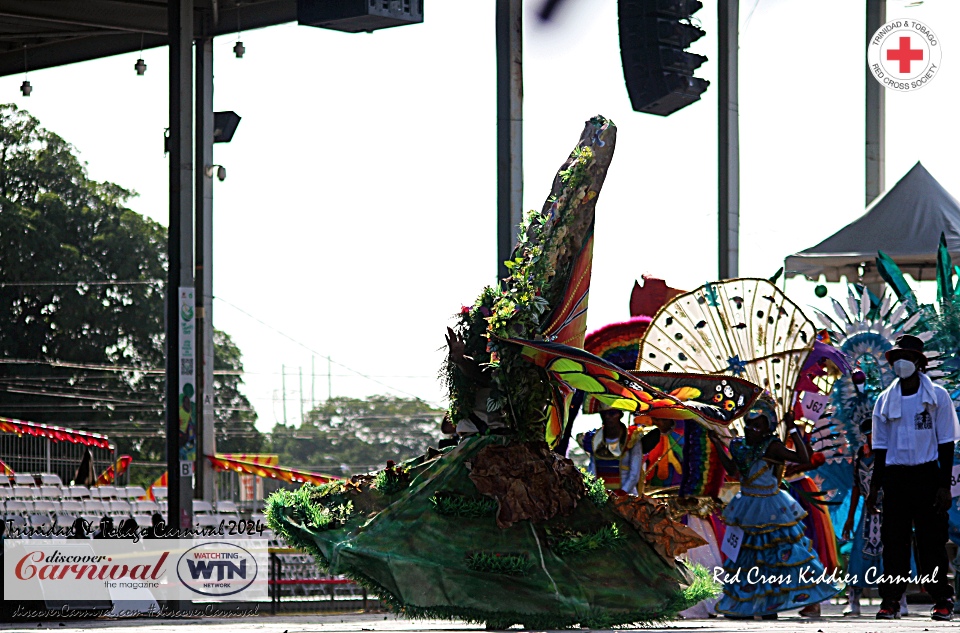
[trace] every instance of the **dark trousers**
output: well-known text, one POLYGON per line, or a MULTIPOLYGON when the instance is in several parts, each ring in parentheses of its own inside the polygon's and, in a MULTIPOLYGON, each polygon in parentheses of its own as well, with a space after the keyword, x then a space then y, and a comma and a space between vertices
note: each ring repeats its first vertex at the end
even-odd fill
MULTIPOLYGON (((953 598, 953 589, 947 578, 948 570, 948 559, 945 546, 948 539, 948 512, 937 513, 933 508, 936 490, 940 487, 937 461, 915 466, 887 466, 884 475, 883 488, 881 536, 883 551, 884 581, 891 576, 907 577, 911 575, 911 556, 912 530, 916 531, 918 572, 920 576, 932 575, 936 569, 935 582, 923 584, 924 589, 938 603, 953 598)), ((883 603, 891 607, 898 604, 906 588, 906 583, 894 583, 882 582, 878 587, 883 603)))

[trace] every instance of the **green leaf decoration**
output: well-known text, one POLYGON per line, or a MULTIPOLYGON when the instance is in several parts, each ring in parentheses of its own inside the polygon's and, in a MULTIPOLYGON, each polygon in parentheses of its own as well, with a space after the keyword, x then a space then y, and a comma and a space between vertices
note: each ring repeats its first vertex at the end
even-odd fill
POLYGON ((637 409, 638 403, 636 400, 601 394, 593 397, 605 405, 617 409, 632 412, 637 409))
POLYGON ((954 290, 954 286, 952 282, 952 272, 953 268, 950 254, 948 250, 944 233, 941 231, 940 241, 937 254, 937 299, 939 304, 952 298, 954 290))
POLYGON ((561 357, 554 360, 550 363, 546 369, 559 373, 574 372, 584 372, 584 366, 579 362, 566 358, 561 357))
POLYGON ((916 303, 913 293, 898 265, 887 255, 883 251, 879 251, 876 260, 877 269, 881 276, 893 289, 900 301, 909 307, 915 309, 916 303))
POLYGON ((577 373, 562 373, 559 378, 574 388, 589 393, 601 393, 606 390, 601 383, 594 378, 585 374, 577 373))

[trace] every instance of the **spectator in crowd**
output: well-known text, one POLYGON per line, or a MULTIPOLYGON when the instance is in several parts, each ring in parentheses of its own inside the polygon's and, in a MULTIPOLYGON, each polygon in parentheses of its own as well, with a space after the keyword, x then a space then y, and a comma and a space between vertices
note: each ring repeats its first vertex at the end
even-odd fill
POLYGON ((77 517, 71 526, 67 539, 87 539, 88 537, 89 525, 85 519, 77 517))
POLYGON ((136 536, 139 528, 135 520, 131 517, 124 519, 120 522, 117 531, 117 538, 124 539, 134 539, 136 536))
POLYGON ((151 527, 145 535, 145 538, 156 539, 163 538, 166 531, 166 527, 162 515, 156 511, 151 518, 151 527))
POLYGON ((114 523, 112 518, 108 516, 103 516, 100 521, 99 528, 93 535, 93 539, 101 539, 116 538, 116 533, 114 527, 114 523))

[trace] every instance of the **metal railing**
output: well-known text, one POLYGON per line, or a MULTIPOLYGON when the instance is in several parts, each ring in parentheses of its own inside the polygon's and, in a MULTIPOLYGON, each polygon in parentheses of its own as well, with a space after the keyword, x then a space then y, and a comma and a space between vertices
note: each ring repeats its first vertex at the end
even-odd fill
POLYGON ((323 574, 317 566, 314 557, 292 549, 282 548, 270 548, 269 593, 272 615, 285 611, 332 611, 379 608, 380 604, 378 600, 369 598, 366 589, 346 578, 323 574))

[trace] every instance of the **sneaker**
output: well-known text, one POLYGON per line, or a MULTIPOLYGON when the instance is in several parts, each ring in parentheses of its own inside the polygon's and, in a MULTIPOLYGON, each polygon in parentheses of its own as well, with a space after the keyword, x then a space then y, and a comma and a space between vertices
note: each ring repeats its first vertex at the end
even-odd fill
POLYGON ((931 619, 938 621, 948 621, 952 620, 953 610, 953 602, 943 602, 934 606, 931 612, 931 619))
POLYGON ((861 614, 861 609, 860 604, 854 603, 856 604, 850 604, 847 608, 843 610, 842 615, 844 616, 859 617, 861 614))
POLYGON ((891 607, 881 605, 879 611, 877 612, 876 619, 883 620, 900 619, 900 613, 898 608, 896 607, 891 608, 891 607))

